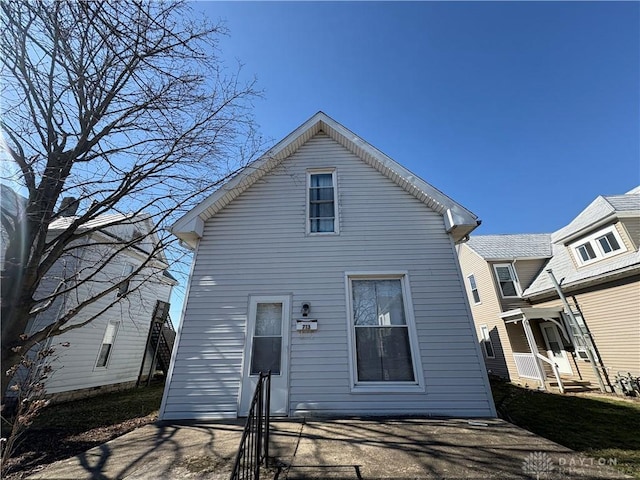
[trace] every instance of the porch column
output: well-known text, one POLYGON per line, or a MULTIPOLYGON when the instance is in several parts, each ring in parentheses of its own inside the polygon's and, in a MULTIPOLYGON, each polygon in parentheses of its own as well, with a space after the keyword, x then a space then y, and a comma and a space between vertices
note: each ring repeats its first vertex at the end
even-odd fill
POLYGON ((542 390, 546 390, 546 375, 538 357, 538 351, 534 336, 529 323, 529 320, 525 317, 522 321, 523 326, 525 334, 531 353, 533 354, 534 360, 539 377, 539 382, 540 380, 542 390))

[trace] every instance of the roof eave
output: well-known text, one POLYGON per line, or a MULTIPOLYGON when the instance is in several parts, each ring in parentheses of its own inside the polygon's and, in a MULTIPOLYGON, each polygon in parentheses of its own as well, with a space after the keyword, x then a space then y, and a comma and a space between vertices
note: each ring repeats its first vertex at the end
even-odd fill
POLYGON ((197 241, 202 235, 203 225, 199 225, 215 214, 259 179, 278 165, 281 161, 294 153, 307 141, 322 130, 343 146, 417 198, 438 213, 444 216, 446 229, 458 243, 479 225, 478 217, 461 205, 423 180, 322 112, 318 112, 279 142, 257 160, 248 165, 195 207, 175 222, 170 231, 191 248, 195 248, 197 241))
MULTIPOLYGON (((595 276, 566 283, 561 285, 562 290, 566 293, 593 285, 631 276, 636 273, 640 273, 640 264, 636 264, 625 267, 621 269, 603 273, 595 276)), ((524 291, 522 297, 529 300, 535 300, 549 296, 557 296, 557 293, 554 287, 550 287, 542 290, 530 293, 527 293, 527 290, 524 291)))

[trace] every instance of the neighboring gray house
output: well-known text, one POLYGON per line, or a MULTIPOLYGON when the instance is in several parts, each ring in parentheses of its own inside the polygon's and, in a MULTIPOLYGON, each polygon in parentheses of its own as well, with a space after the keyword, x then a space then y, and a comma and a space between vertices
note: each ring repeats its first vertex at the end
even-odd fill
MULTIPOLYGON (((70 325, 81 323, 97 315, 91 323, 50 338, 46 344, 56 347, 56 358, 53 364, 54 371, 46 383, 47 393, 59 400, 91 395, 101 391, 128 388, 157 368, 168 371, 173 329, 168 318, 169 302, 172 289, 177 283, 166 270, 168 265, 162 251, 154 253, 153 246, 157 241, 156 235, 146 236, 152 227, 148 217, 141 215, 110 214, 101 216, 83 225, 80 229, 91 233, 82 237, 49 269, 36 294, 36 299, 45 299, 63 281, 69 293, 59 296, 51 306, 32 320, 25 331, 35 333, 50 324, 87 298, 91 298, 130 275, 153 253, 152 259, 125 284, 82 310, 71 320, 70 325), (132 240, 133 244, 122 249, 122 242, 132 240), (103 269, 96 267, 113 255, 103 269), (56 346, 68 342, 68 348, 56 346)), ((61 216, 49 225, 48 238, 53 238, 68 227, 76 216, 61 216)), ((3 199, 12 198, 8 187, 3 186, 3 199)))
POLYGON ((476 216, 320 111, 182 218, 173 227, 174 234, 195 251, 183 313, 160 411, 162 420, 233 418, 246 415, 258 372, 272 370, 272 413, 276 415, 426 415, 492 417, 495 411, 456 256, 455 246, 479 224, 476 216))

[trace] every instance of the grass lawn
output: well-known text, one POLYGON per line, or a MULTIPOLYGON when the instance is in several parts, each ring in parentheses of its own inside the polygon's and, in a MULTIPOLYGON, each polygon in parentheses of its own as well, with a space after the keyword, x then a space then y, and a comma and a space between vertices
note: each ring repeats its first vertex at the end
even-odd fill
POLYGON ((96 397, 59 404, 52 405, 45 409, 34 423, 33 428, 63 428, 68 431, 81 432, 101 427, 106 427, 140 417, 157 416, 163 391, 163 384, 153 384, 148 387, 131 389, 121 392, 108 393, 96 397))
POLYGON ((18 443, 12 457, 3 468, 2 477, 10 480, 19 479, 37 466, 76 455, 141 426, 154 422, 157 418, 163 390, 163 384, 155 383, 147 387, 137 388, 125 391, 105 394, 95 397, 59 404, 54 404, 44 409, 18 443))
POLYGON ((627 400, 590 395, 565 395, 541 392, 516 386, 505 382, 492 381, 493 395, 499 414, 507 420, 534 433, 593 458, 616 458, 618 470, 640 479, 640 400, 627 400))

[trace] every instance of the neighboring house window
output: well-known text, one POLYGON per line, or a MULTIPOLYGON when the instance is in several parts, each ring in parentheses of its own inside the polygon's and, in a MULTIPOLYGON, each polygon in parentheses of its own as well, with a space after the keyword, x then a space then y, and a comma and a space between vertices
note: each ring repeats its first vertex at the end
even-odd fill
POLYGON ((475 304, 479 304, 480 302, 480 298, 477 285, 476 283, 475 276, 472 274, 468 276, 468 279, 471 293, 475 304))
POLYGON ((602 251, 605 255, 610 253, 621 249, 620 245, 617 240, 615 236, 612 232, 610 232, 596 239, 602 251))
POLYGON ((577 250, 583 262, 587 262, 588 261, 596 258, 596 254, 590 242, 577 246, 577 250))
POLYGON ((120 323, 112 320, 107 326, 98 356, 96 367, 106 367, 109 361, 112 352, 115 339, 119 324, 120 323))
MULTIPOLYGON (((565 319, 566 324, 570 326, 569 330, 570 332, 577 356, 582 359, 588 361, 590 356, 586 353, 590 346, 588 345, 590 334, 582 316, 578 313, 574 313, 574 317, 577 323, 576 325, 569 321, 567 314, 562 314, 565 319)), ((597 358, 596 352, 592 349, 592 355, 597 358)))
POLYGON ((417 369, 417 341, 411 305, 409 301, 406 275, 396 275, 373 278, 365 275, 349 275, 348 279, 350 310, 350 317, 354 366, 354 386, 374 386, 382 389, 406 386, 414 387, 422 385, 421 375, 417 369))
POLYGON ((626 251, 626 248, 615 226, 611 226, 582 239, 570 246, 573 247, 574 255, 579 265, 585 265, 626 251))
POLYGON ((482 342, 484 353, 486 358, 495 358, 495 354, 491 339, 489 330, 486 325, 481 325, 482 342))
POLYGON ((519 288, 517 279, 512 264, 495 264, 494 268, 498 282, 500 286, 502 297, 506 298, 511 297, 519 297, 519 288))
POLYGON ((323 171, 313 171, 308 173, 308 215, 307 233, 315 234, 328 233, 338 233, 337 211, 336 178, 334 170, 325 170, 323 171))
POLYGON ((131 279, 130 277, 134 269, 134 266, 130 264, 125 264, 123 270, 122 279, 128 279, 122 283, 118 289, 117 297, 125 295, 129 290, 131 279))

